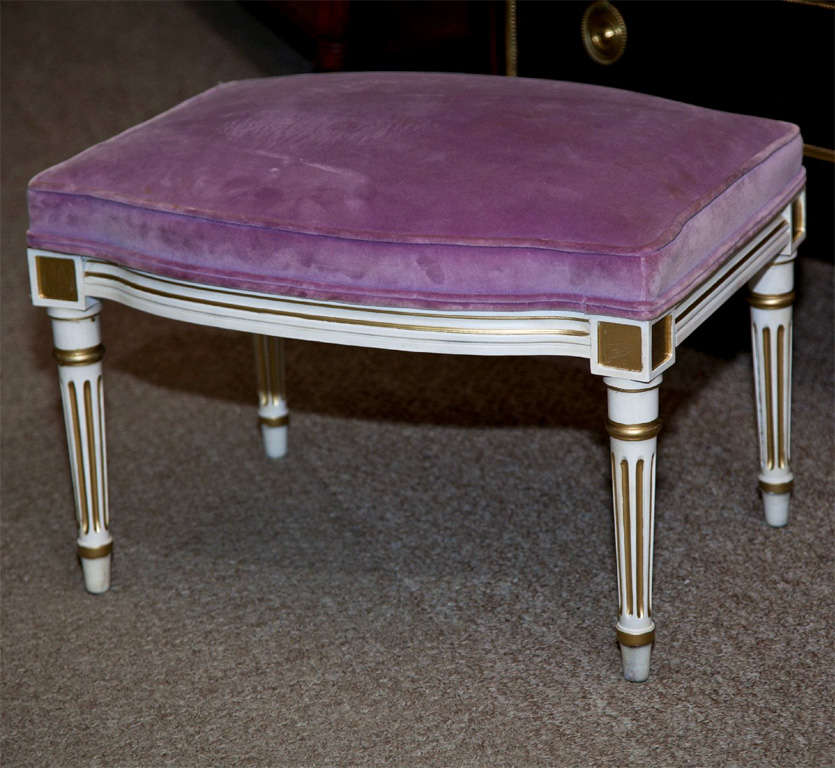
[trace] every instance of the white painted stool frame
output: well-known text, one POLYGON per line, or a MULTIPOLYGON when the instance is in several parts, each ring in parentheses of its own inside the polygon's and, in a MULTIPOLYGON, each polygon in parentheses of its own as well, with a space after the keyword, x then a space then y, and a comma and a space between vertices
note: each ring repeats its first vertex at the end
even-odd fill
POLYGON ((749 283, 760 458, 759 484, 769 525, 786 525, 793 480, 790 464, 791 353, 794 257, 805 235, 805 198, 802 194, 738 249, 684 299, 659 317, 646 321, 565 311, 489 312, 430 311, 342 304, 208 286, 136 271, 99 259, 32 249, 28 251, 33 304, 49 308, 59 372, 78 525, 78 551, 88 592, 101 593, 109 589, 112 540, 108 505, 99 299, 111 299, 158 316, 255 334, 260 422, 268 456, 281 457, 287 450, 288 411, 284 382, 283 337, 407 351, 489 355, 559 355, 589 358, 591 373, 604 376, 607 391, 619 604, 617 627, 625 678, 636 681, 646 680, 655 632, 651 596, 657 435, 659 431, 658 390, 664 371, 675 362, 675 348, 745 283, 749 283))

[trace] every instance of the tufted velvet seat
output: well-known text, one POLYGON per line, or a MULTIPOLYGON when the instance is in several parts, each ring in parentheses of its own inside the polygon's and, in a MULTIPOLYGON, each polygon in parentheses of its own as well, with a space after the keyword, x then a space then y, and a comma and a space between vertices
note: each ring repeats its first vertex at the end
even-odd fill
POLYGON ((795 125, 708 110, 653 97, 574 83, 457 75, 351 73, 327 76, 306 75, 222 84, 39 175, 29 184, 30 246, 100 257, 134 268, 210 284, 295 296, 383 306, 495 310, 567 309, 649 319, 682 298, 742 240, 775 215, 803 187, 802 143, 795 125))
POLYGON ((98 299, 110 299, 174 319, 255 333, 260 422, 268 456, 279 457, 286 452, 288 415, 281 341, 284 337, 406 350, 476 354, 580 355, 606 383, 618 592, 617 634, 627 680, 646 680, 655 632, 651 596, 659 385, 681 342, 739 288, 749 283, 760 452, 759 484, 769 524, 786 524, 793 481, 790 465, 791 353, 793 261, 806 229, 802 140, 795 125, 716 111, 634 93, 573 83, 466 75, 403 73, 353 73, 260 79, 222 84, 37 175, 29 184, 29 260, 33 303, 47 308, 52 319, 77 512, 79 554, 89 592, 108 590, 112 542, 107 492, 98 299))

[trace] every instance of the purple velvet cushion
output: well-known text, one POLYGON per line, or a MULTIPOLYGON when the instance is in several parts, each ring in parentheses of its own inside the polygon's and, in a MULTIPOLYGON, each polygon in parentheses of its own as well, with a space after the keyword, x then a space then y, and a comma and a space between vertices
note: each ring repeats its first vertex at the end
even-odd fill
POLYGON ((348 73, 260 79, 223 84, 37 175, 29 184, 30 246, 99 257, 137 269, 208 284, 353 303, 441 309, 518 310, 557 308, 641 318, 653 318, 682 297, 741 240, 777 213, 804 184, 799 129, 787 123, 709 110, 635 93, 575 83, 484 76, 406 73, 348 73))

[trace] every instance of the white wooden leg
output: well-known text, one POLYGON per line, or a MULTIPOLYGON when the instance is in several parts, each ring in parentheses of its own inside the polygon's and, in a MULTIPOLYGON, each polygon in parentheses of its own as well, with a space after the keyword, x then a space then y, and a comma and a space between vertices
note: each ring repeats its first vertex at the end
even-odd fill
POLYGON ((792 324, 794 295, 793 268, 794 252, 779 257, 749 284, 750 292, 753 360, 760 454, 759 486, 762 492, 766 521, 775 528, 788 523, 790 498, 793 485, 793 475, 790 464, 792 324))
POLYGON ((259 404, 258 412, 264 446, 267 456, 271 458, 282 458, 287 451, 289 415, 286 398, 284 352, 284 339, 260 335, 254 335, 259 404))
POLYGON ((624 678, 639 683, 648 678, 651 652, 655 634, 655 624, 652 618, 652 570, 657 433, 661 430, 658 418, 658 388, 662 380, 660 376, 647 383, 604 377, 607 388, 608 406, 607 430, 610 436, 610 456, 612 476, 615 546, 618 580, 618 611, 617 636, 621 648, 624 678))
POLYGON ((86 590, 92 593, 103 593, 109 589, 112 542, 108 504, 104 410, 101 360, 104 350, 101 341, 99 321, 100 303, 92 301, 86 310, 48 309, 53 328, 54 355, 58 363, 60 387, 63 405, 78 529, 77 547, 82 566, 86 590))

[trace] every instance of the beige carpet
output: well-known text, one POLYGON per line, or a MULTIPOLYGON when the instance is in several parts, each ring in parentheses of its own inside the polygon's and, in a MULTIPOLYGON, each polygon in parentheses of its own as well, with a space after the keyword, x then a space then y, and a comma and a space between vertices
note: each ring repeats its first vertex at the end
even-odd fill
POLYGON ((307 65, 234 5, 2 3, 2 766, 16 766, 740 766, 833 766, 833 330, 831 265, 808 257, 801 263, 797 308, 793 447, 797 489, 791 526, 773 531, 763 524, 758 500, 746 305, 738 299, 686 343, 663 385, 655 573, 658 632, 651 680, 642 686, 623 682, 613 628, 616 597, 602 386, 579 360, 450 358, 290 342, 291 454, 278 464, 263 459, 256 429, 251 349, 245 336, 164 321, 112 304, 104 308, 111 505, 115 539, 113 589, 100 598, 85 594, 74 552, 73 512, 48 321, 29 305, 25 261, 25 183, 33 173, 222 80, 299 71, 307 65))

